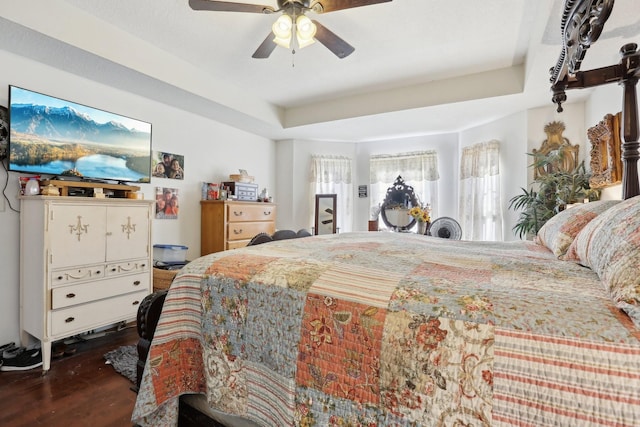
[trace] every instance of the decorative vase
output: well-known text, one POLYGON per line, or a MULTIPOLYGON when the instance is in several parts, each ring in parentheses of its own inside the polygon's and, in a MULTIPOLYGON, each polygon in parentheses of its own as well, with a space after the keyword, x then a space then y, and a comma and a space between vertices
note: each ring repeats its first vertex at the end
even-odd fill
POLYGON ((417 222, 417 234, 423 235, 427 234, 429 223, 430 222, 417 222))

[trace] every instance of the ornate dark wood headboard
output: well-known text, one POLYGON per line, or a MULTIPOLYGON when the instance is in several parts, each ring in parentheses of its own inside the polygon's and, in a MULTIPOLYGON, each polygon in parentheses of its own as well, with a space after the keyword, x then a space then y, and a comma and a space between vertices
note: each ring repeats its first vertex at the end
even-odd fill
POLYGON ((614 5, 614 0, 566 0, 561 25, 563 47, 557 63, 550 71, 553 96, 552 101, 558 105, 558 112, 562 112, 562 103, 566 101, 566 90, 592 87, 615 82, 619 83, 624 88, 622 116, 624 142, 622 144, 622 157, 624 170, 622 196, 626 199, 640 194, 640 186, 638 177, 639 141, 638 105, 636 87, 640 74, 640 54, 637 43, 625 44, 620 50, 622 58, 618 64, 587 71, 579 71, 583 59, 587 50, 599 37, 606 21, 609 17, 614 5))

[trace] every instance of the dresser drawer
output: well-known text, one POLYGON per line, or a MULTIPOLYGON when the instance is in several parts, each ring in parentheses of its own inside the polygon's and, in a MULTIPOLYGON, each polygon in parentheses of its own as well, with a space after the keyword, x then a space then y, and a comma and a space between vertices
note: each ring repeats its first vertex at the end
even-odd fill
POLYGON ((106 276, 110 276, 128 274, 132 273, 149 271, 150 269, 149 260, 145 258, 141 260, 136 261, 115 263, 107 264, 106 269, 106 276))
POLYGON ((135 319, 139 305, 148 293, 148 290, 142 291, 75 306, 50 312, 50 335, 55 338, 57 336, 68 336, 72 334, 89 330, 95 327, 128 319, 135 319))
POLYGON ((52 271, 51 274, 51 287, 53 287, 91 280, 102 279, 105 275, 105 267, 103 263, 99 265, 89 266, 85 267, 52 271))
POLYGON ((51 291, 51 309, 57 309, 107 298, 144 289, 145 290, 149 289, 149 273, 141 273, 143 274, 132 275, 96 281, 95 282, 76 284, 67 286, 57 287, 51 291))
POLYGON ((245 204, 241 203, 232 203, 227 206, 228 211, 227 216, 229 223, 235 222, 260 221, 275 221, 276 217, 276 209, 275 205, 269 204, 245 204))
POLYGON ((201 255, 213 253, 246 246, 253 237, 261 232, 272 234, 275 230, 277 209, 274 203, 231 200, 200 200, 201 210, 201 255))
POLYGON ((228 241, 243 240, 249 240, 256 235, 262 232, 269 234, 272 234, 275 230, 275 222, 244 222, 242 223, 228 223, 228 241))
POLYGON ((250 240, 251 239, 246 239, 244 240, 238 240, 228 241, 226 245, 225 250, 237 249, 238 248, 245 247, 249 244, 250 240))

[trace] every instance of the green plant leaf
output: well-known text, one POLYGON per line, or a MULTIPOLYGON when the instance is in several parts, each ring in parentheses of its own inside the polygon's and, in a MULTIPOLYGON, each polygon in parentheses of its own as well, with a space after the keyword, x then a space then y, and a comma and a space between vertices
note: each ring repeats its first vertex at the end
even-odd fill
POLYGON ((578 202, 584 199, 595 200, 599 199, 599 192, 590 188, 589 181, 591 174, 586 168, 583 160, 573 171, 565 171, 555 167, 562 162, 562 151, 552 152, 546 155, 539 153, 526 153, 534 158, 533 162, 529 167, 538 168, 542 167, 549 172, 536 178, 533 183, 533 187, 529 189, 521 188, 522 193, 511 198, 509 202, 509 209, 521 212, 513 230, 520 238, 537 233, 546 222, 560 211, 565 205, 578 202))

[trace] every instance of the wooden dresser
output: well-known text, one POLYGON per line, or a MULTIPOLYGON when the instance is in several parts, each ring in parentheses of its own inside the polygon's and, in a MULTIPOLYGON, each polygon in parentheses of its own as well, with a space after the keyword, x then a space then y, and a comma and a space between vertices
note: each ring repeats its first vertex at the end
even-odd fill
POLYGON ((21 198, 20 224, 21 232, 20 263, 20 280, 21 286, 20 307, 21 340, 23 345, 27 345, 31 336, 41 341, 44 371, 50 368, 51 342, 122 321, 135 319, 139 303, 152 291, 151 271, 152 267, 151 234, 152 201, 120 199, 99 199, 83 197, 31 196, 21 198))
POLYGON ((276 210, 276 205, 271 203, 240 201, 201 200, 201 255, 247 246, 252 237, 262 232, 270 234, 275 232, 276 210))

